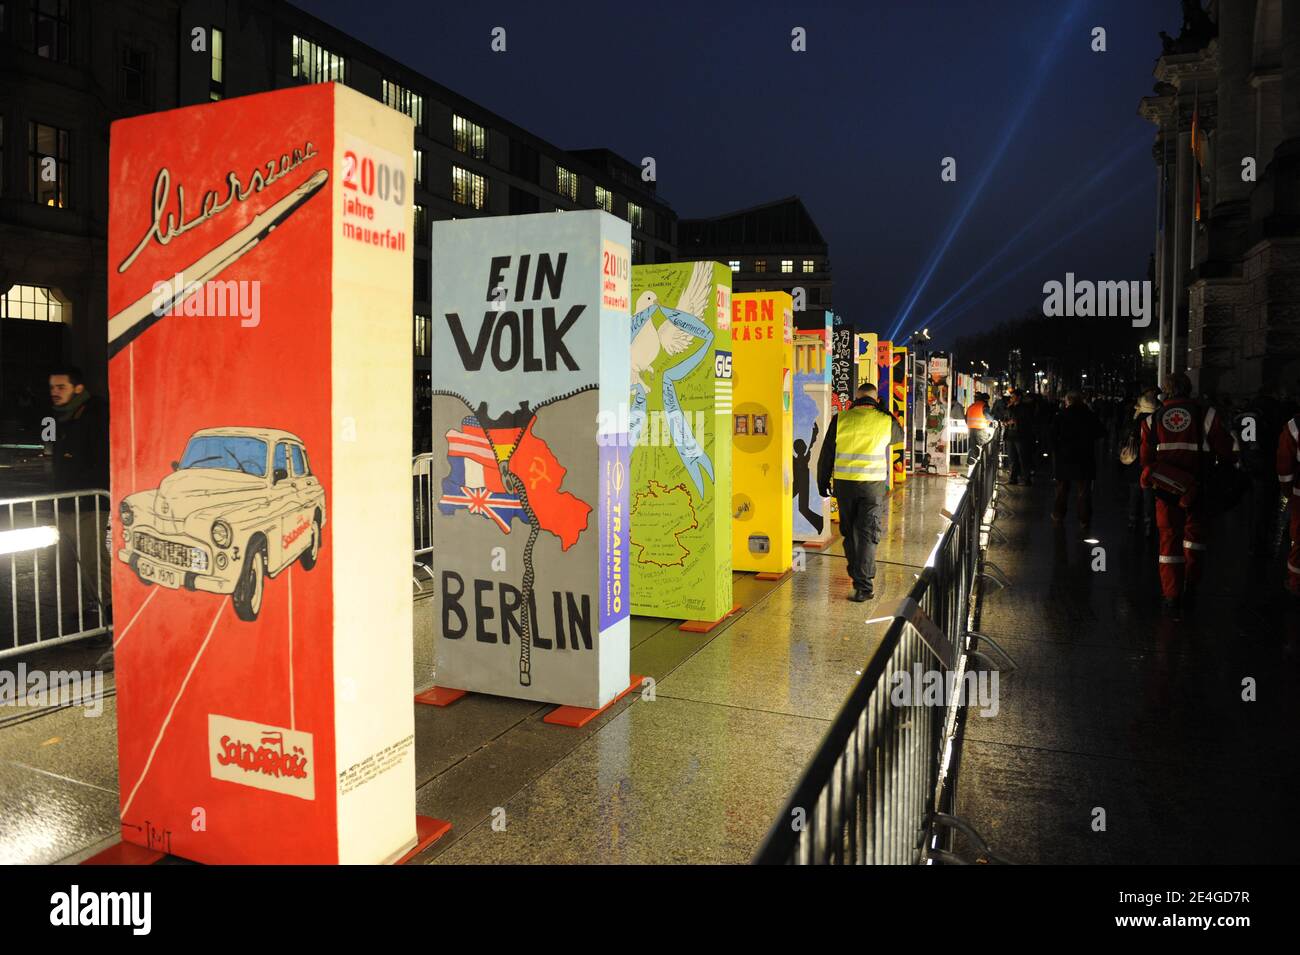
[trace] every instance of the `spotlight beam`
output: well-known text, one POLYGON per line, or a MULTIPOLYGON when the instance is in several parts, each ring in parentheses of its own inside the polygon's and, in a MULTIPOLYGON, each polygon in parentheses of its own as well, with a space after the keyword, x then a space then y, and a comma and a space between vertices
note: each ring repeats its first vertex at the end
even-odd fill
POLYGON ((1047 214, 1061 205, 1062 200, 1072 196, 1078 198, 1086 195, 1098 184, 1144 148, 1142 142, 1133 142, 1128 149, 1116 156, 1079 186, 1063 190, 1044 206, 996 253, 988 260, 942 303, 932 310, 922 324, 927 325, 934 322, 954 300, 969 288, 994 265, 1008 254, 1022 238, 1034 228, 1047 214))
POLYGON ((931 330, 944 325, 966 312, 989 296, 994 291, 1021 274, 1053 251, 1120 206, 1130 201, 1149 188, 1143 183, 1139 183, 1115 200, 1097 211, 1091 216, 1057 239, 1034 256, 977 295, 969 299, 961 306, 939 321, 928 326, 931 330))
POLYGON ((913 284, 907 300, 890 332, 890 339, 896 337, 955 237, 977 201, 1041 90, 1045 76, 1056 59, 1069 26, 1078 12, 1078 4, 1076 0, 1061 22, 1052 40, 1040 58, 1034 72, 1034 82, 1030 85, 1000 137, 999 144, 990 160, 985 164, 974 186, 958 214, 950 224, 940 245, 930 256, 922 273, 913 284))

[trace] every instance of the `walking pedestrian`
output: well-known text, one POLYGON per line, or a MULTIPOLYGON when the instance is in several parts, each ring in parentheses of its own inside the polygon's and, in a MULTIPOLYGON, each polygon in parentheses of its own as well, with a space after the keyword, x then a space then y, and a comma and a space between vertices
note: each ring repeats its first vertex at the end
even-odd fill
POLYGON ((1287 563, 1286 591, 1293 597, 1300 598, 1300 486, 1297 482, 1297 473, 1300 469, 1300 415, 1293 415, 1282 429, 1278 439, 1275 464, 1280 490, 1288 502, 1290 545, 1287 563))
POLYGON ((1032 483, 1034 468, 1034 434, 1035 418, 1032 407, 1025 401, 1022 391, 1017 388, 1012 391, 1007 407, 1007 420, 1005 426, 1011 463, 1011 471, 1008 483, 1014 485, 1020 484, 1022 475, 1026 484, 1032 483))
POLYGON ((1159 530, 1159 565, 1163 610, 1175 617, 1194 602, 1206 554, 1205 521, 1207 505, 1202 484, 1207 464, 1215 461, 1233 463, 1236 457, 1232 439, 1214 408, 1204 409, 1193 399, 1190 379, 1182 372, 1171 375, 1164 386, 1168 397, 1142 426, 1142 486, 1155 489, 1157 523, 1159 530))
POLYGON ((968 452, 966 460, 968 465, 974 464, 980 456, 983 448, 992 438, 995 425, 988 412, 988 395, 977 391, 972 402, 965 412, 965 419, 968 430, 968 452))
POLYGON ((1048 443, 1052 453, 1056 492, 1052 516, 1054 522, 1059 524, 1065 519, 1071 488, 1075 491, 1077 516, 1082 531, 1088 531, 1091 519, 1091 489, 1096 476, 1096 442, 1105 437, 1106 432, 1094 411, 1089 408, 1078 391, 1071 391, 1065 397, 1065 409, 1051 421, 1048 443))
POLYGON ((823 497, 831 496, 833 479, 849 574, 853 587, 849 600, 863 602, 874 597, 873 582, 876 570, 875 551, 880 537, 883 509, 889 488, 890 446, 903 440, 904 432, 900 424, 880 406, 875 385, 865 384, 858 388, 856 402, 832 420, 823 443, 818 462, 818 487, 823 497))
POLYGON ((1141 473, 1140 454, 1143 436, 1142 426, 1156 410, 1158 406, 1157 390, 1151 387, 1141 394, 1133 407, 1126 434, 1119 453, 1122 472, 1128 486, 1127 514, 1129 530, 1141 529, 1146 538, 1155 534, 1155 489, 1143 487, 1140 479, 1141 473))
POLYGON ((1275 467, 1277 450, 1286 422, 1275 399, 1262 391, 1232 416, 1231 432, 1240 450, 1242 467, 1250 479, 1248 540, 1251 553, 1259 558, 1272 555, 1279 517, 1279 503, 1278 472, 1275 467))

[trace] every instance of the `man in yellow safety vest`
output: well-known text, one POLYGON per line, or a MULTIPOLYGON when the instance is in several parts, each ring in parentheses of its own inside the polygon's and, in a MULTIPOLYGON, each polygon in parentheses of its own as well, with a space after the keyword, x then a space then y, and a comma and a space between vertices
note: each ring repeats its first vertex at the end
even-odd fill
POLYGON ((818 460, 818 485, 823 497, 830 496, 832 476, 850 577, 854 589, 848 600, 863 602, 874 597, 875 550, 880 538, 882 513, 889 486, 890 446, 904 441, 904 432, 900 424, 880 406, 875 385, 865 384, 858 388, 856 402, 832 420, 818 460))

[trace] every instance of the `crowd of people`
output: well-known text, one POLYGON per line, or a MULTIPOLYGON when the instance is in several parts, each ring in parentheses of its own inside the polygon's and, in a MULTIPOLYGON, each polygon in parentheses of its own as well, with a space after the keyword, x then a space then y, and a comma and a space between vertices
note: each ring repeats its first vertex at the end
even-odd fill
POLYGON ((974 462, 997 428, 1002 428, 1010 485, 1033 484, 1037 475, 1049 472, 1056 485, 1051 517, 1058 526, 1066 520, 1072 500, 1081 531, 1088 532, 1093 516, 1092 488, 1100 466, 1111 464, 1126 487, 1127 526, 1132 533, 1156 540, 1163 611, 1177 617, 1194 604, 1204 567, 1210 518, 1225 512, 1246 523, 1250 554, 1266 559, 1281 551, 1290 531, 1285 590, 1300 600, 1300 503, 1295 501, 1300 458, 1300 404, 1289 405, 1265 393, 1238 401, 1220 396, 1196 395, 1187 374, 1169 375, 1160 387, 1121 399, 1080 391, 1069 391, 1062 400, 1013 388, 993 401, 987 393, 978 393, 964 412, 971 437, 969 461, 974 462))

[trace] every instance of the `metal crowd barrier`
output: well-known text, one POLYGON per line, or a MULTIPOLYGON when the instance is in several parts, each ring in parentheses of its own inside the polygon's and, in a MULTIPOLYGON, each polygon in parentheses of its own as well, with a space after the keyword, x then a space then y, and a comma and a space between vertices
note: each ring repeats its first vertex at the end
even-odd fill
POLYGON ((949 462, 951 468, 960 468, 965 466, 965 459, 969 451, 970 433, 964 418, 949 418, 948 423, 949 447, 949 462))
POLYGON ((412 467, 414 506, 414 562, 420 563, 433 552, 432 531, 433 508, 436 504, 432 473, 433 453, 420 453, 413 458, 412 467))
POLYGON ((412 583, 415 596, 426 596, 432 592, 431 586, 434 579, 432 568, 433 538, 433 517, 437 496, 432 470, 433 454, 425 452, 414 456, 412 465, 414 517, 413 566, 412 583))
POLYGON ((952 826, 962 827, 951 814, 964 717, 959 694, 951 694, 942 706, 926 705, 915 682, 916 672, 941 672, 945 686, 961 687, 971 661, 984 656, 975 649, 977 641, 991 641, 972 631, 972 591, 981 569, 981 554, 996 491, 1000 433, 987 444, 970 472, 968 486, 915 584, 896 610, 882 642, 827 733, 753 861, 758 864, 911 864, 952 859, 952 826), (906 673, 913 681, 910 694, 897 693, 896 675, 906 673))
POLYGON ((0 655, 0 660, 36 649, 90 638, 111 631, 111 556, 108 549, 109 495, 105 489, 89 489, 80 491, 0 499, 0 655))

